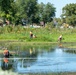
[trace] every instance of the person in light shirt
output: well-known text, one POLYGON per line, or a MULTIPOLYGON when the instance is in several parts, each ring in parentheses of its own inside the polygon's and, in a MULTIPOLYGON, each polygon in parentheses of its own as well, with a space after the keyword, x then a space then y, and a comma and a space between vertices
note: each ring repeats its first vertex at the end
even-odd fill
POLYGON ((62 39, 62 35, 60 35, 58 39, 58 40, 61 44, 62 39))

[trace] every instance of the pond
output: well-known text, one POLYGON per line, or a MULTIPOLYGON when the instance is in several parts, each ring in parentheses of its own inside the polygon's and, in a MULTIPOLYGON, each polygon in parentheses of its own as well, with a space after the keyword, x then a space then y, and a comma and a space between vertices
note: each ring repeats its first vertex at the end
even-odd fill
POLYGON ((50 47, 50 46, 46 48, 36 47, 38 48, 33 47, 28 50, 19 50, 17 51, 13 50, 13 56, 8 59, 9 60, 8 64, 3 63, 4 57, 3 59, 1 54, 0 57, 1 55, 0 64, 1 68, 3 71, 7 70, 7 71, 11 70, 9 71, 20 74, 34 73, 32 74, 37 73, 43 73, 43 74, 47 73, 51 73, 64 72, 76 72, 76 66, 75 68, 76 64, 76 54, 72 53, 69 53, 65 51, 67 49, 65 48, 61 48, 55 45, 56 46, 50 47))

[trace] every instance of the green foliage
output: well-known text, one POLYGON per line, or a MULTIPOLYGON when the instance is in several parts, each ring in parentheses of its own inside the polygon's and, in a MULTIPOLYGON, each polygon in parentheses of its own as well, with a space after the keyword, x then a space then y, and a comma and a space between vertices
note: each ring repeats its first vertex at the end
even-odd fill
POLYGON ((4 32, 2 27, 0 27, 0 34, 2 34, 4 32))
POLYGON ((52 19, 55 15, 55 7, 52 5, 54 4, 48 3, 46 5, 42 3, 38 5, 39 11, 38 11, 40 18, 41 21, 48 22, 50 22, 54 19, 52 19))
POLYGON ((2 0, 0 1, 1 9, 1 10, 5 12, 7 14, 8 14, 11 7, 11 4, 12 0, 2 0))
POLYGON ((0 9, 1 7, 0 12, 0 18, 1 16, 4 20, 8 19, 12 24, 17 24, 15 25, 21 24, 21 20, 24 19, 28 22, 27 23, 31 24, 34 23, 39 23, 41 21, 47 22, 52 21, 52 19, 55 15, 55 6, 54 8, 53 4, 49 3, 45 4, 41 3, 42 4, 38 4, 37 0, 5 0, 7 1, 3 0, 0 0, 0 6, 1 4, 0 9))
POLYGON ((1 0, 0 5, 1 5, 0 8, 1 8, 0 13, 0 18, 1 16, 4 20, 7 19, 12 23, 16 21, 13 20, 15 19, 15 15, 17 11, 17 8, 15 4, 14 0, 1 0))
POLYGON ((73 4, 68 4, 64 7, 63 8, 63 12, 62 16, 66 23, 70 24, 68 25, 76 26, 76 4, 72 3, 73 4))
POLYGON ((48 22, 46 26, 46 28, 49 28, 50 29, 55 27, 53 22, 48 22))
POLYGON ((4 23, 3 22, 2 18, 1 20, 0 18, 0 24, 4 23))
POLYGON ((27 1, 23 0, 16 0, 16 3, 18 7, 18 12, 17 10, 18 15, 22 18, 24 18, 30 22, 34 22, 35 23, 34 19, 35 21, 35 16, 38 9, 37 8, 37 0, 25 0, 27 1))
POLYGON ((61 41, 66 42, 75 42, 76 41, 75 37, 76 37, 75 33, 76 35, 76 29, 65 29, 53 28, 49 27, 51 28, 47 27, 41 28, 25 28, 21 26, 6 26, 4 27, 0 27, 0 40, 4 40, 9 41, 7 40, 11 41, 15 41, 13 40, 24 42, 22 41, 27 42, 57 42, 59 35, 60 37, 61 33, 64 39, 61 41), (35 36, 36 34, 36 38, 30 38, 30 31, 32 31, 35 36))

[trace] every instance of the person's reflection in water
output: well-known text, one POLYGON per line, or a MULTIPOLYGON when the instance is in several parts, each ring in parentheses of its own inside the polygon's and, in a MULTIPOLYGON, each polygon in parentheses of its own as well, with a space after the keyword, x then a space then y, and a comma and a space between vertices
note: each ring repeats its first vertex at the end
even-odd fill
POLYGON ((2 70, 8 70, 12 68, 12 64, 9 62, 12 61, 7 58, 3 58, 1 66, 2 70))
POLYGON ((31 47, 30 50, 30 55, 32 55, 33 51, 31 47))
POLYGON ((2 70, 7 70, 11 68, 13 66, 9 64, 9 57, 12 56, 6 48, 3 53, 4 57, 3 55, 4 59, 3 57, 1 68, 2 66, 2 70))
POLYGON ((8 69, 8 62, 9 62, 8 58, 4 58, 3 61, 2 67, 3 66, 2 68, 3 70, 8 69))
POLYGON ((35 49, 33 48, 31 48, 29 49, 30 57, 35 57, 36 53, 35 49))

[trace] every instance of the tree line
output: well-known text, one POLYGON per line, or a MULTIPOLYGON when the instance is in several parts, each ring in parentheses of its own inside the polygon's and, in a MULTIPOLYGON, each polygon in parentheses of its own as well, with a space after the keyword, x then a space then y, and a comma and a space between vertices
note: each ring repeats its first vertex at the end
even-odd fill
POLYGON ((41 3, 39 5, 38 0, 0 0, 0 19, 1 17, 4 21, 4 23, 7 19, 8 20, 13 24, 17 25, 22 23, 27 24, 25 23, 31 24, 36 23, 36 24, 41 22, 42 20, 44 23, 51 22, 54 20, 59 24, 65 23, 69 23, 67 24, 74 26, 76 25, 76 3, 67 4, 64 8, 63 6, 61 18, 55 18, 56 7, 54 7, 54 5, 48 2, 47 4, 41 3))
POLYGON ((24 21, 25 19, 27 23, 39 23, 41 21, 47 22, 52 21, 52 19, 55 15, 55 10, 56 12, 55 8, 56 9, 53 5, 54 4, 49 3, 45 4, 43 3, 39 4, 37 0, 0 0, 0 17, 4 19, 5 20, 6 19, 13 23, 18 24, 22 21, 20 20, 24 21))

